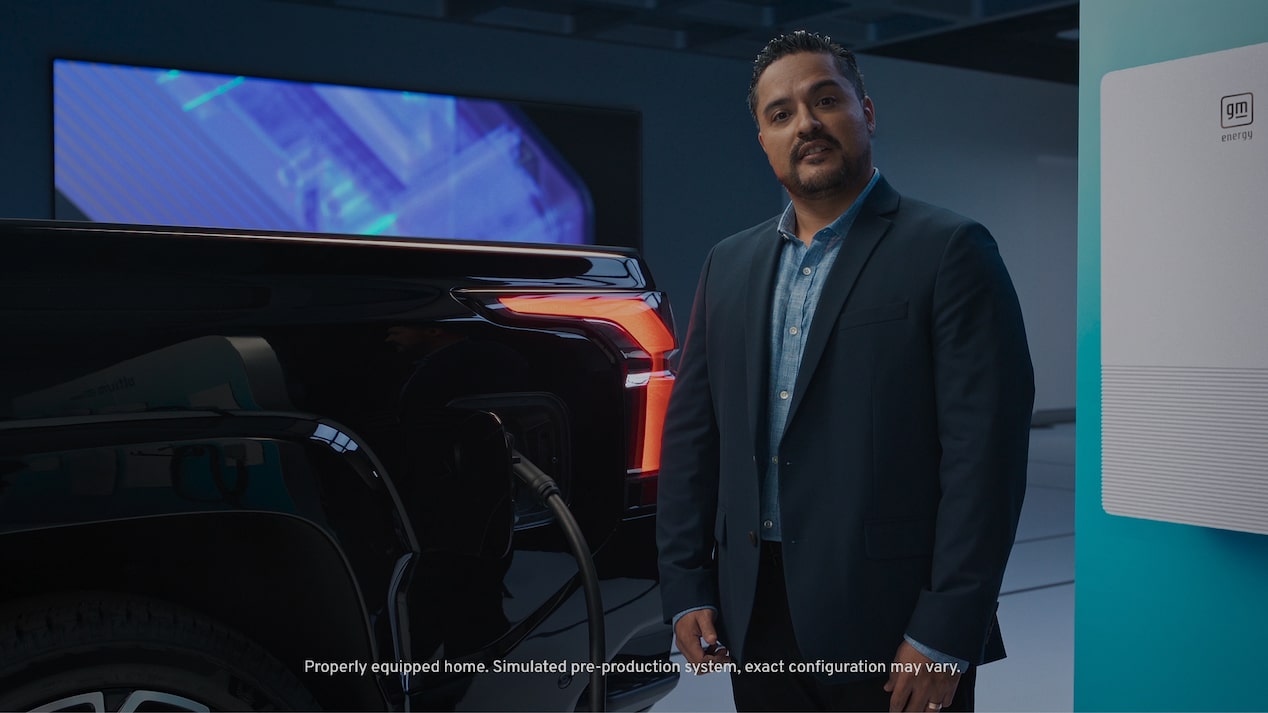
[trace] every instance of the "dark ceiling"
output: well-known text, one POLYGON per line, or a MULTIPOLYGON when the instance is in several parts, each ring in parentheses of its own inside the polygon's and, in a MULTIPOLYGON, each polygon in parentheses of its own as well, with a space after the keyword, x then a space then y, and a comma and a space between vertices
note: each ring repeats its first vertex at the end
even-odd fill
POLYGON ((1078 76, 1078 0, 478 0, 282 0, 291 2, 414 17, 718 56, 751 59, 768 39, 786 30, 805 29, 827 34, 856 52, 1075 84, 1078 76))

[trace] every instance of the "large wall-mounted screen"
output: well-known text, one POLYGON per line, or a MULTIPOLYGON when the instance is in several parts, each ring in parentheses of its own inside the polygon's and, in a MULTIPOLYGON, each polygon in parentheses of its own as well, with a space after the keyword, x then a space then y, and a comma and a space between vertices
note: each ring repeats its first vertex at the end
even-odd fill
POLYGON ((533 105, 446 95, 67 60, 54 60, 54 133, 55 217, 114 222, 546 243, 640 245, 639 116, 633 112, 533 105), (601 161, 594 156, 596 140, 606 147, 601 161))

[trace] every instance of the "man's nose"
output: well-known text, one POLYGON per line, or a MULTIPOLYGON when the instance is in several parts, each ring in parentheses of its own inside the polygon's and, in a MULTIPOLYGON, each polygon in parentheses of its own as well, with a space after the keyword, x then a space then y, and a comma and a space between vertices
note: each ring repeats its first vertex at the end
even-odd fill
POLYGON ((822 127, 822 123, 818 118, 812 107, 806 107, 804 110, 798 113, 797 131, 800 136, 809 136, 815 134, 822 127))

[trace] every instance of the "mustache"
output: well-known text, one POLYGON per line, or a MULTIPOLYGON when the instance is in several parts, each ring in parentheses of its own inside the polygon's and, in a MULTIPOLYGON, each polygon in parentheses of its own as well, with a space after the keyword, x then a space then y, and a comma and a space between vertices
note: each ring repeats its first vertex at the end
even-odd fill
POLYGON ((825 134, 816 132, 816 133, 799 140, 793 145, 790 156, 794 161, 801 157, 804 147, 811 142, 821 141, 835 148, 841 148, 840 144, 835 138, 825 134))

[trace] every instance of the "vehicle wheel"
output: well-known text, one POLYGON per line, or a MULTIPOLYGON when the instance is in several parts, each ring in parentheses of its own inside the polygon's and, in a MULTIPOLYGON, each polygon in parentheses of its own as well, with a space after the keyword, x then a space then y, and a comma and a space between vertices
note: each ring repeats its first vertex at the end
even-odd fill
POLYGON ((268 653, 240 634, 198 614, 166 602, 112 594, 84 593, 16 604, 0 613, 0 711, 125 711, 315 710, 318 706, 293 675, 268 653))

